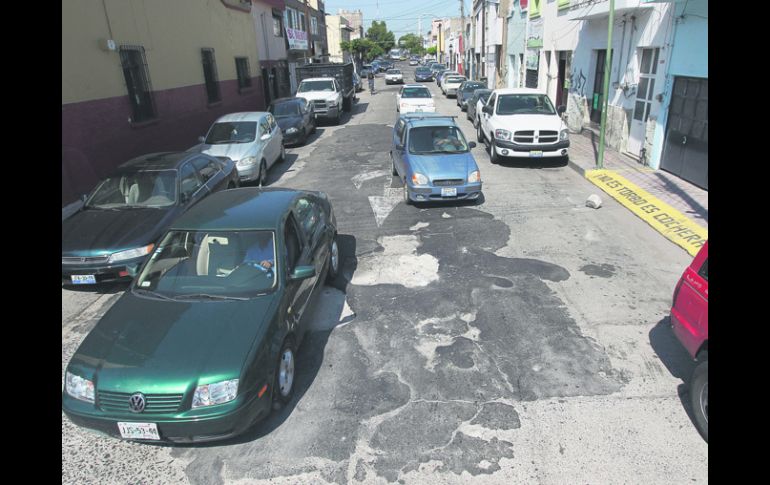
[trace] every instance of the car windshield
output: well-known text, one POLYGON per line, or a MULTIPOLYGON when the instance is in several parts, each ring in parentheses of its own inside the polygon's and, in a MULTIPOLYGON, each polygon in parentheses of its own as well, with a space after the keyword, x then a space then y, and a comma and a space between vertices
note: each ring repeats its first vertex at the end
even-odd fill
POLYGON ((420 67, 415 70, 416 73, 422 73, 422 74, 431 72, 430 71, 430 69, 425 67, 420 67))
POLYGON ((390 69, 385 73, 388 74, 401 74, 401 71, 397 69, 390 69))
POLYGON ((431 98, 431 94, 427 88, 421 88, 415 87, 417 88, 404 88, 401 97, 404 98, 431 98))
POLYGON ((167 207, 176 204, 176 170, 147 170, 120 174, 106 179, 97 187, 85 204, 87 208, 106 209, 116 209, 130 207, 167 207))
POLYGON ((222 144, 245 143, 249 143, 254 141, 256 137, 257 121, 243 121, 241 122, 219 122, 214 124, 210 130, 205 140, 205 144, 222 144))
POLYGON ((548 97, 542 94, 517 94, 513 95, 501 95, 498 100, 496 113, 499 115, 524 114, 544 114, 548 115, 555 114, 556 112, 548 97))
POLYGON ((428 126, 426 127, 414 127, 409 132, 409 152, 413 154, 454 153, 462 153, 468 151, 468 146, 462 133, 457 126, 428 126))
POLYGON ((274 233, 270 231, 210 231, 177 230, 168 232, 153 253, 136 279, 132 289, 136 293, 182 300, 237 298, 250 298, 271 290, 276 285, 276 267, 274 233))
POLYGON ((478 89, 486 87, 481 83, 466 83, 463 87, 463 91, 466 92, 470 92, 478 89))
POLYGON ((445 65, 441 64, 436 64, 438 65, 434 65, 433 68, 435 70, 445 70, 447 69, 445 65))
POLYGON ((334 91, 333 81, 320 80, 318 81, 302 81, 299 86, 297 92, 325 91, 334 91))
POLYGON ((300 112, 299 103, 295 102, 287 102, 271 105, 269 108, 269 112, 273 114, 277 118, 290 117, 295 116, 299 116, 300 112))

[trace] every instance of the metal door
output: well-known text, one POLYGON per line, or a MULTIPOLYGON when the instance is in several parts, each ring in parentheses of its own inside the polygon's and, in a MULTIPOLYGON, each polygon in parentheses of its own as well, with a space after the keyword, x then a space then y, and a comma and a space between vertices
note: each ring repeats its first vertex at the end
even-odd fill
POLYGON ((657 73, 657 68, 659 51, 658 47, 657 48, 643 49, 639 64, 639 78, 637 88, 635 105, 629 133, 629 138, 627 144, 627 152, 635 156, 641 156, 641 151, 644 146, 646 135, 646 127, 654 97, 655 78, 657 73))
POLYGON ((708 189, 708 79, 684 77, 675 77, 672 99, 670 105, 663 153, 661 163, 661 168, 705 189, 708 189))
MULTIPOLYGON (((591 102, 591 111, 590 118, 593 123, 600 123, 603 108, 604 96, 603 90, 604 76, 606 65, 606 50, 597 50, 597 59, 594 84, 593 96, 591 102)), ((611 53, 610 62, 610 67, 611 69, 612 55, 611 53)))

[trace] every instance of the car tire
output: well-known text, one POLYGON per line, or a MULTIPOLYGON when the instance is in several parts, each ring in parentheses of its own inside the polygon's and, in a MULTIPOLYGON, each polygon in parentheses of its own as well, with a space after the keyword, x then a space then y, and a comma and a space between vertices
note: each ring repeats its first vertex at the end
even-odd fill
POLYGON ((285 161, 286 155, 285 150, 285 146, 282 142, 281 147, 281 151, 277 160, 278 163, 285 161))
POLYGON ((395 163, 392 157, 392 153, 391 152, 391 156, 392 174, 394 176, 398 176, 398 173, 396 168, 395 163))
POLYGON ((403 185, 403 198, 405 205, 412 205, 412 202, 408 194, 408 187, 406 181, 407 180, 404 180, 403 185))
POLYGON ((332 243, 330 249, 328 270, 326 279, 328 284, 332 284, 339 274, 340 265, 339 248, 337 241, 336 233, 332 239, 332 243))
POLYGON ((484 142, 484 135, 481 127, 480 120, 478 124, 477 122, 477 128, 476 132, 477 138, 477 142, 484 142))
POLYGON ((279 352, 276 367, 273 386, 273 407, 279 409, 291 401, 294 393, 296 378, 296 353, 293 338, 290 336, 286 336, 279 352))
POLYGON ((489 146, 490 152, 490 162, 493 164, 497 164, 500 162, 500 158, 496 151, 495 142, 495 141, 494 137, 491 137, 489 146))
POLYGON ((315 134, 317 129, 317 122, 314 120, 313 119, 312 125, 313 125, 312 129, 310 133, 313 134, 315 134))
POLYGON ((260 164, 260 169, 257 181, 257 185, 260 187, 264 187, 266 185, 267 177, 267 169, 265 160, 263 159, 260 164))
POLYGON ((690 402, 692 409, 696 426, 699 432, 706 442, 708 442, 708 361, 706 355, 704 360, 696 367, 693 373, 690 384, 690 402))

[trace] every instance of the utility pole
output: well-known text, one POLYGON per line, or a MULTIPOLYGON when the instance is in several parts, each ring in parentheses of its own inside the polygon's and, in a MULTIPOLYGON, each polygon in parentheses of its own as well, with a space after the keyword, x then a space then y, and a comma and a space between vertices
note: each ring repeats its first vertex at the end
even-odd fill
POLYGON ((612 37, 614 14, 614 0, 610 0, 608 24, 608 30, 607 49, 605 57, 605 65, 603 85, 602 116, 601 117, 600 134, 598 160, 598 168, 603 169, 604 144, 606 128, 606 123, 608 104, 608 97, 609 83, 612 55, 612 37))
POLYGON ((486 78, 486 64, 485 41, 486 19, 486 0, 481 0, 483 1, 482 6, 482 38, 481 61, 481 66, 483 66, 482 74, 484 74, 479 78, 486 78))
POLYGON ((467 76, 467 67, 465 64, 465 45, 466 39, 464 38, 465 28, 464 4, 464 0, 460 0, 461 25, 460 32, 460 41, 458 47, 461 58, 462 74, 467 76))

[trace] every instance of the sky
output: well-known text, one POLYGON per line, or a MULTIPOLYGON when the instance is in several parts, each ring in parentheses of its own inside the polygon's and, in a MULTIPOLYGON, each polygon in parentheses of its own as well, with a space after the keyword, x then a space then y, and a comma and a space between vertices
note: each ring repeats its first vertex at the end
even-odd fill
MULTIPOLYGON (((378 16, 378 0, 325 0, 326 13, 337 15, 339 9, 352 10, 361 10, 363 14, 365 31, 370 27, 373 20, 385 20, 388 29, 394 33, 396 39, 408 33, 418 34, 418 19, 422 13, 422 34, 425 35, 429 31, 432 17, 460 17, 460 0, 379 0, 379 16, 378 16)), ((467 17, 472 5, 472 0, 463 0, 467 17)))

